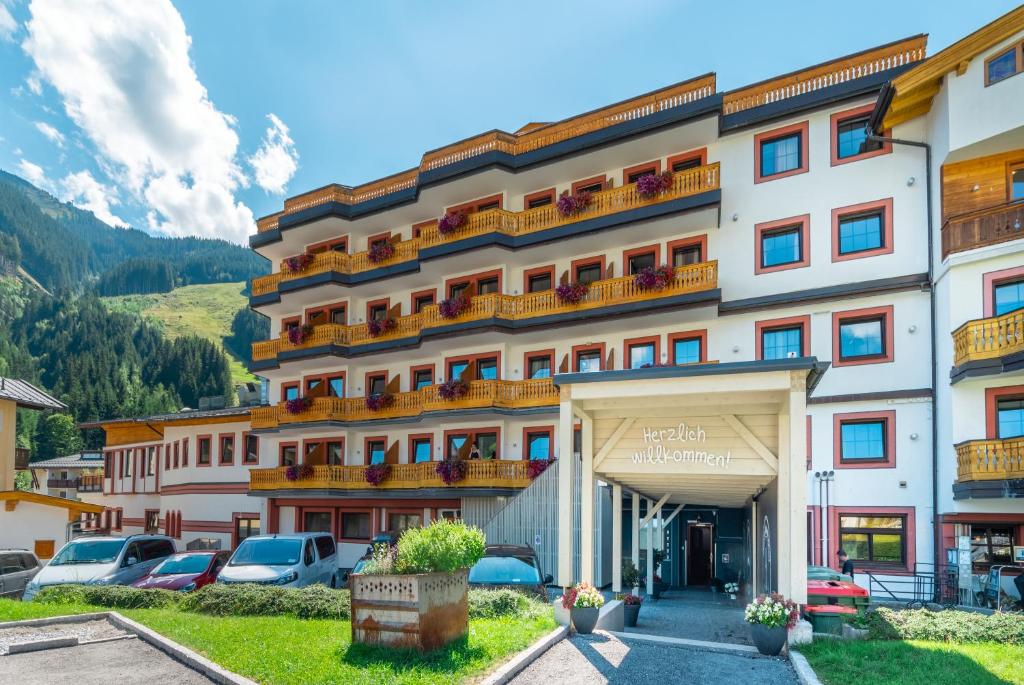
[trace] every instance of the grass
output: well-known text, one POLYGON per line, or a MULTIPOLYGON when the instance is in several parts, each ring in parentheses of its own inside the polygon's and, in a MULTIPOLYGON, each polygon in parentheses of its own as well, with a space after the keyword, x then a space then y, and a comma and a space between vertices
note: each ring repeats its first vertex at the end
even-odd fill
POLYGON ((820 639, 798 650, 808 659, 824 685, 890 685, 895 682, 904 685, 969 685, 1024 684, 1024 646, 989 643, 964 644, 921 641, 849 641, 820 639))
MULTIPOLYGON (((464 682, 489 670, 508 657, 532 643, 555 627, 552 614, 530 619, 515 617, 471 620, 468 638, 426 655, 413 651, 375 648, 350 644, 350 622, 330 620, 303 620, 288 616, 258 617, 216 617, 165 609, 125 610, 121 613, 204 655, 227 669, 261 682, 279 684, 325 683, 417 685, 464 682)), ((82 605, 51 605, 0 600, 0 621, 104 610, 82 605)))
MULTIPOLYGON (((158 325, 171 338, 192 334, 208 339, 222 346, 225 338, 229 336, 232 319, 239 309, 249 305, 246 297, 242 295, 245 282, 184 286, 165 293, 109 297, 101 298, 107 307, 114 311, 136 314, 158 325)), ((246 370, 244 363, 225 347, 230 360, 233 383, 252 381, 256 378, 246 370)))

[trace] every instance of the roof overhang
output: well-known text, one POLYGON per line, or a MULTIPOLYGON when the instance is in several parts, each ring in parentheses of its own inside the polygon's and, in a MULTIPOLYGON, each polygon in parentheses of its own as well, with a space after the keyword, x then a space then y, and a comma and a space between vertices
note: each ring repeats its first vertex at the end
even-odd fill
POLYGON ((24 502, 65 509, 69 512, 69 518, 82 513, 101 513, 106 509, 103 505, 87 503, 82 501, 50 496, 26 491, 14 490, 16 491, 0 491, 0 501, 5 501, 5 511, 14 511, 20 502, 24 502))

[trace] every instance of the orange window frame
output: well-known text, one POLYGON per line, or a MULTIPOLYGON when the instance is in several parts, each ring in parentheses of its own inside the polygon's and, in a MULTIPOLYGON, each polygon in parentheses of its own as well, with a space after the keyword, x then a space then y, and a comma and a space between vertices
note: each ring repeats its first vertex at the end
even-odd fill
POLYGON ((701 258, 698 263, 702 263, 708 261, 708 237, 706 233, 701 235, 678 239, 667 243, 665 260, 670 265, 674 265, 674 256, 676 250, 697 246, 700 248, 701 258))
POLYGON ((697 329, 694 330, 678 332, 669 334, 667 339, 669 360, 672 365, 678 365, 679 363, 675 355, 675 343, 680 340, 699 340, 700 344, 700 355, 697 363, 706 363, 708 351, 707 347, 708 337, 708 333, 707 329, 697 329))
POLYGON ((533 277, 544 275, 548 275, 553 289, 557 284, 555 278, 555 266, 553 265, 542 266, 524 270, 523 275, 523 288, 522 292, 525 294, 531 292, 530 287, 530 282, 533 277))
POLYGON ((627 185, 636 181, 637 179, 630 180, 630 176, 637 176, 649 172, 656 175, 661 173, 661 164, 660 159, 631 166, 623 169, 622 174, 622 184, 627 185))
POLYGON ((556 188, 551 188, 535 192, 524 195, 523 204, 523 210, 525 211, 536 207, 531 207, 531 203, 537 200, 549 199, 548 203, 542 204, 536 206, 546 206, 555 204, 556 200, 556 188))
POLYGON ((578 279, 578 272, 580 268, 596 265, 600 266, 600 275, 598 280, 603 280, 607 277, 606 258, 605 254, 596 256, 586 257, 574 260, 570 263, 570 280, 575 283, 578 279))
POLYGON ((604 190, 610 188, 610 179, 604 174, 571 182, 571 189, 573 194, 578 193, 581 189, 600 184, 600 190, 604 190))
POLYGON ((549 363, 550 375, 553 377, 556 372, 555 361, 555 349, 553 348, 524 352, 524 363, 522 373, 523 379, 530 379, 529 371, 531 360, 543 357, 548 359, 549 363))
POLYGON ((390 310, 391 305, 390 298, 382 298, 375 300, 367 301, 365 306, 366 318, 365 320, 368 322, 373 319, 371 313, 374 308, 383 306, 385 311, 385 317, 390 310))
POLYGON ((788 218, 755 224, 754 236, 755 240, 754 253, 755 262, 754 267, 755 275, 778 272, 810 266, 811 247, 810 242, 810 214, 805 214, 788 218), (763 234, 789 228, 796 228, 800 235, 801 259, 793 262, 769 266, 763 266, 763 234))
MULTIPOLYGON (((699 161, 699 166, 703 166, 707 165, 707 147, 697 149, 669 156, 666 162, 666 169, 674 172, 674 166, 679 163, 691 161, 695 159, 699 161)), ((678 173, 680 173, 687 170, 683 170, 678 173)))
POLYGON ((409 373, 409 391, 415 391, 416 375, 418 372, 425 371, 429 371, 431 376, 431 384, 434 384, 436 377, 435 363, 431 363, 427 364, 410 366, 409 373))
POLYGON ((447 208, 445 213, 450 213, 458 211, 464 211, 469 213, 473 213, 481 211, 487 211, 479 208, 498 203, 495 208, 499 209, 503 208, 504 195, 500 193, 493 195, 480 198, 447 208))
POLYGON ((530 461, 529 446, 529 440, 530 436, 535 435, 546 434, 549 440, 550 452, 549 459, 554 457, 555 448, 554 435, 554 425, 546 425, 544 426, 528 426, 523 428, 522 453, 521 459, 525 461, 530 461))
POLYGON ((809 356, 810 346, 810 315, 755 321, 755 346, 756 354, 755 359, 763 360, 763 332, 772 330, 799 326, 802 328, 801 339, 802 356, 809 356))
POLYGON ((452 295, 452 288, 464 285, 473 287, 474 291, 478 291, 479 281, 497 278, 497 293, 503 292, 503 269, 496 269, 452 278, 445 280, 444 292, 449 299, 452 295))
POLYGON ((573 373, 578 372, 578 362, 580 354, 595 351, 599 352, 599 370, 604 371, 606 366, 606 342, 571 346, 571 368, 573 373))
POLYGON ((623 275, 629 275, 629 262, 632 257, 645 255, 653 253, 654 259, 654 267, 661 265, 661 247, 660 243, 656 243, 649 245, 643 246, 622 251, 622 271, 623 275))
POLYGON ((445 357, 444 362, 445 376, 449 378, 452 365, 457 363, 464 362, 468 365, 481 360, 494 358, 496 361, 496 380, 502 379, 502 355, 500 350, 495 350, 486 352, 467 355, 459 355, 451 357, 445 357))
POLYGON ((410 296, 411 313, 419 313, 424 307, 437 303, 437 288, 432 288, 413 292, 410 296), (429 297, 431 302, 419 303, 429 297))
POLYGON ((631 352, 633 347, 653 345, 653 365, 656 366, 661 363, 661 336, 644 336, 633 338, 625 339, 623 343, 623 368, 632 368, 631 361, 631 352))

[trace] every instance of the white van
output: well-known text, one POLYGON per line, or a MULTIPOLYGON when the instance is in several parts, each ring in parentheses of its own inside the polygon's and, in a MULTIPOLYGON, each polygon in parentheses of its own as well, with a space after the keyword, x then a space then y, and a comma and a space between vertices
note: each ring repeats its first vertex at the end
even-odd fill
POLYGON ((338 558, 335 541, 331 533, 295 533, 297 534, 263 535, 246 538, 238 547, 218 576, 216 582, 228 584, 252 583, 290 587, 301 587, 319 583, 333 588, 337 587, 338 558))

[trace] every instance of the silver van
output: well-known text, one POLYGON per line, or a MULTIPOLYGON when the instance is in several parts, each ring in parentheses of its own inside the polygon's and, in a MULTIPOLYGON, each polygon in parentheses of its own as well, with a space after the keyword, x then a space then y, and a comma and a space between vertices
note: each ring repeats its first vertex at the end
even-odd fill
POLYGON ((20 598, 29 582, 40 570, 41 564, 35 554, 26 550, 0 550, 0 596, 11 598, 20 598))
POLYGON ((86 536, 77 538, 65 544, 27 586, 23 598, 30 601, 44 586, 64 584, 128 585, 146 575, 160 562, 176 552, 173 539, 160 535, 134 535, 126 537, 100 536, 86 536))
POLYGON ((242 541, 216 579, 218 583, 232 584, 251 583, 291 587, 300 587, 320 583, 333 588, 337 587, 338 558, 335 541, 331 533, 297 533, 288 534, 251 536, 242 541))

